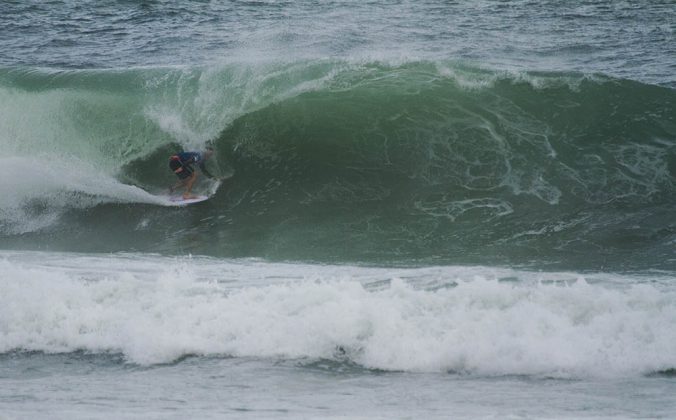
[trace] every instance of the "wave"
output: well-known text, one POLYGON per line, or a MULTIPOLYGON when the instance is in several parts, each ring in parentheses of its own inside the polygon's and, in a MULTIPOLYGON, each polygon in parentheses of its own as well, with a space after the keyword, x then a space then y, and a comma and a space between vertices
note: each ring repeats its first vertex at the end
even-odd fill
MULTIPOLYGON (((673 235, 674 177, 676 170, 676 94, 673 89, 598 75, 500 72, 456 62, 426 61, 392 63, 312 60, 307 61, 234 63, 210 67, 146 68, 115 70, 63 70, 7 69, 0 71, 0 139, 5 167, 23 166, 28 175, 17 189, 9 178, 1 186, 11 199, 0 203, 0 228, 6 236, 63 227, 63 215, 108 203, 154 203, 151 195, 163 191, 173 180, 166 166, 167 156, 177 150, 216 145, 215 173, 236 173, 232 186, 219 192, 201 218, 218 218, 226 208, 229 218, 253 230, 262 228, 278 230, 276 249, 298 248, 297 238, 317 230, 335 242, 352 230, 361 242, 393 243, 388 259, 417 258, 436 249, 454 249, 450 254, 481 254, 489 247, 562 248, 583 254, 599 249, 620 254, 627 235, 638 239, 635 248, 660 269, 673 235), (62 181, 43 185, 45 176, 62 181)), ((66 219, 92 229, 85 213, 66 219)), ((195 252, 228 256, 231 250, 211 251, 200 249, 195 252)), ((156 214, 167 223, 174 223, 170 214, 156 214)), ((105 217, 122 216, 112 207, 105 217)))
POLYGON ((0 353, 16 351, 122 353, 128 362, 144 365, 173 362, 187 355, 276 358, 307 361, 323 359, 355 363, 366 368, 389 371, 452 372, 479 375, 528 375, 554 377, 626 377, 673 370, 676 365, 673 349, 676 312, 673 278, 619 276, 611 274, 537 273, 485 267, 432 267, 421 269, 386 269, 303 265, 205 259, 172 259, 136 254, 113 256, 4 252, 1 258, 0 353))
POLYGON ((2 164, 13 174, 19 165, 27 175, 18 186, 14 180, 6 179, 0 191, 12 197, 0 204, 1 230, 11 233, 31 231, 45 227, 48 223, 32 224, 33 215, 40 207, 31 204, 37 194, 45 201, 43 219, 57 220, 64 207, 90 207, 104 202, 159 203, 149 195, 137 191, 130 193, 129 183, 155 193, 172 181, 166 174, 166 156, 161 156, 161 171, 143 179, 130 181, 126 165, 163 149, 199 148, 219 134, 236 116, 312 87, 312 76, 321 71, 312 66, 289 66, 278 70, 250 65, 216 70, 200 68, 171 68, 112 70, 76 70, 0 69, 0 129, 0 146, 3 150, 2 164), (45 185, 42 181, 45 177, 63 180, 45 185), (289 85, 275 88, 280 78, 289 85))

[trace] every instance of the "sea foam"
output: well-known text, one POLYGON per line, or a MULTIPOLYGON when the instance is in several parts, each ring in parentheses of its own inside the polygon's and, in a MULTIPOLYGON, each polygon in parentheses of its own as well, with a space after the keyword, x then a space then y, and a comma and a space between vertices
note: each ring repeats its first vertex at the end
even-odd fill
POLYGON ((186 355, 199 355, 291 359, 335 359, 385 371, 450 372, 478 375, 531 375, 553 377, 605 377, 632 376, 673 369, 676 365, 676 292, 663 283, 607 274, 589 278, 563 273, 533 273, 482 267, 441 267, 414 269, 383 269, 200 259, 171 259, 146 255, 92 257, 66 254, 4 253, 0 261, 0 352, 20 351, 122 353, 129 362, 145 365, 172 362, 186 355))

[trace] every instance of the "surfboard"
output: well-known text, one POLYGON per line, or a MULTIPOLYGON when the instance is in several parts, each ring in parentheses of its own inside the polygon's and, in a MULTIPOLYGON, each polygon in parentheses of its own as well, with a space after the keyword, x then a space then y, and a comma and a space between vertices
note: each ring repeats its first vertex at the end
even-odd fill
MULTIPOLYGON (((160 194, 154 196, 160 199, 160 203, 157 204, 168 206, 185 206, 205 201, 215 194, 220 185, 222 184, 223 180, 206 180, 206 191, 204 191, 204 183, 202 186, 202 190, 208 194, 195 194, 194 198, 184 199, 182 195, 160 194)), ((225 180, 232 178, 232 174, 224 179, 225 180)))
POLYGON ((181 196, 172 196, 168 197, 168 201, 173 205, 178 206, 183 206, 191 204, 197 203, 208 200, 211 197, 204 195, 197 195, 193 198, 185 199, 181 196))
POLYGON ((208 200, 210 196, 198 194, 193 198, 188 199, 184 199, 181 195, 173 195, 161 194, 159 195, 155 195, 155 203, 164 206, 174 207, 185 206, 201 202, 208 200))

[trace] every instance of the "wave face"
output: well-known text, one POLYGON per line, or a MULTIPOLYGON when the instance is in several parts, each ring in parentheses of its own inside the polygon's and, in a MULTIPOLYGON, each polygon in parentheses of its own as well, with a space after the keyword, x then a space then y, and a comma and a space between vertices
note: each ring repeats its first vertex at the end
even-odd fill
POLYGON ((3 167, 22 176, 1 181, 0 227, 5 243, 14 247, 48 246, 54 249, 111 251, 132 249, 168 253, 190 252, 218 256, 327 261, 508 263, 619 270, 651 268, 673 270, 676 155, 676 94, 673 89, 607 77, 570 74, 500 72, 449 61, 406 61, 398 63, 310 60, 305 61, 240 63, 206 67, 60 71, 9 69, 0 70, 0 139, 3 167), (179 148, 194 149, 211 142, 217 150, 213 171, 236 176, 203 206, 180 210, 157 207, 154 195, 174 181, 166 166, 167 156, 179 148))
POLYGON ((322 359, 388 371, 449 372, 491 376, 524 375, 567 378, 630 377, 672 370, 676 367, 675 330, 676 311, 673 278, 644 278, 609 275, 581 277, 573 274, 458 267, 407 269, 378 269, 218 260, 214 259, 173 259, 131 254, 116 257, 91 255, 4 252, 0 257, 0 287, 0 354, 15 351, 121 353, 127 361, 144 365, 173 362, 189 355, 298 359, 310 362, 322 359))

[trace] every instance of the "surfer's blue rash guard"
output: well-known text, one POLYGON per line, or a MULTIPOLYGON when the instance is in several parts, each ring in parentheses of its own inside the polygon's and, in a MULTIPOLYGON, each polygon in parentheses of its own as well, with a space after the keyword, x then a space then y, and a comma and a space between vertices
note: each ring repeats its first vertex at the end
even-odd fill
POLYGON ((201 152, 181 152, 173 156, 177 157, 182 167, 188 167, 193 164, 197 164, 200 169, 206 176, 210 178, 214 178, 214 176, 207 171, 205 167, 205 163, 201 152))

